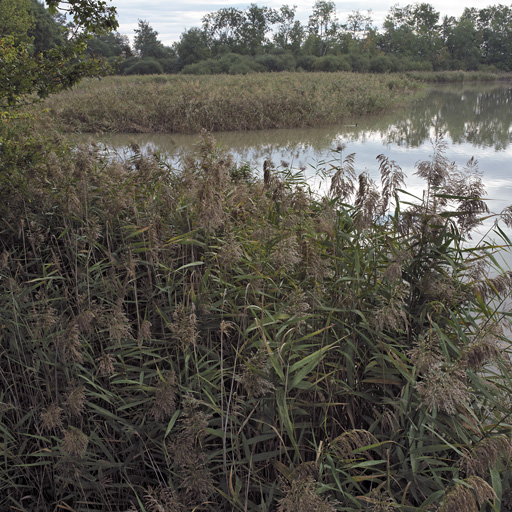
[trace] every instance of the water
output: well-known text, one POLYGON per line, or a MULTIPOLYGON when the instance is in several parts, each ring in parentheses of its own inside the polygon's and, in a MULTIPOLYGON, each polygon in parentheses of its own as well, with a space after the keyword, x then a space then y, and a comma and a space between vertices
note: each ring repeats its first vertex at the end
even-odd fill
MULTIPOLYGON (((347 120, 344 124, 317 128, 271 130, 247 132, 225 132, 214 134, 221 147, 232 153, 237 162, 247 161, 261 170, 265 159, 270 159, 277 167, 283 163, 305 170, 306 175, 312 178, 322 163, 334 159, 333 148, 344 144, 343 156, 355 153, 355 167, 358 172, 367 171, 376 180, 380 179, 376 157, 381 153, 398 163, 407 176, 407 189, 420 197, 425 184, 414 174, 416 163, 429 159, 432 153, 431 139, 438 133, 442 133, 448 145, 446 156, 462 168, 473 155, 482 173, 487 192, 488 205, 492 211, 499 212, 512 203, 512 83, 494 84, 463 84, 433 87, 427 94, 407 106, 385 115, 347 120)), ((154 134, 146 135, 118 134, 101 138, 103 142, 123 156, 129 154, 128 144, 135 141, 143 150, 152 147, 165 154, 172 165, 179 165, 180 155, 193 149, 198 137, 194 135, 154 134)), ((327 186, 316 181, 314 187, 327 186)), ((484 230, 491 224, 489 219, 484 230)))

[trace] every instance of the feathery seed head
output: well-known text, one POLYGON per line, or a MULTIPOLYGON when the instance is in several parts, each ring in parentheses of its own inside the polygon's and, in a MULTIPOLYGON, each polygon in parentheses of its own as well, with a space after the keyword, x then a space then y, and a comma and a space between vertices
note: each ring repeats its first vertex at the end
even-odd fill
POLYGON ((48 408, 44 408, 40 415, 41 422, 42 428, 49 431, 55 429, 61 429, 63 425, 62 420, 62 415, 63 411, 62 408, 58 407, 56 403, 52 403, 48 408))
POLYGON ((77 457, 81 457, 86 449, 88 443, 88 439, 86 435, 81 431, 77 429, 69 429, 65 431, 64 437, 62 441, 62 446, 63 450, 67 455, 77 457))

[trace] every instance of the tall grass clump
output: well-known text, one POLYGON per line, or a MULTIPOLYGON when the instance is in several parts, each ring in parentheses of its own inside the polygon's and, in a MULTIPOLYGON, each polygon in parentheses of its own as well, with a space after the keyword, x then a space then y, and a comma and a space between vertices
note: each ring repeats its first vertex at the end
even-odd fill
POLYGON ((490 82, 503 80, 508 82, 511 78, 511 74, 507 73, 499 72, 495 69, 483 70, 476 71, 406 71, 405 74, 410 79, 420 82, 443 83, 485 82, 490 82))
MULTIPOLYGON (((432 160, 419 164, 417 173, 427 182, 424 197, 397 200, 404 178, 399 166, 382 155, 377 158, 383 182, 378 187, 365 172, 357 176, 353 158, 341 146, 323 170, 332 185, 322 198, 311 193, 302 177, 266 163, 263 181, 247 175, 205 135, 180 170, 169 168, 159 157, 136 154, 127 162, 114 161, 92 148, 63 149, 35 139, 11 145, 10 170, 2 169, 0 185, 0 510, 225 511, 417 511, 503 510, 511 502, 510 453, 511 366, 507 314, 501 306, 510 298, 511 273, 488 270, 498 246, 485 242, 466 245, 464 240, 486 210, 475 162, 460 170, 445 159, 442 140, 436 142, 432 160), (38 159, 27 158, 37 147, 38 159)), ((504 245, 510 243, 498 226, 504 245)))
MULTIPOLYGON (((378 113, 395 106, 419 88, 414 81, 398 75, 393 77, 339 73, 313 73, 306 75, 282 72, 245 75, 183 76, 159 75, 122 77, 118 76, 81 84, 78 88, 49 98, 43 105, 45 112, 39 115, 43 124, 52 129, 83 132, 199 133, 203 130, 218 131, 265 129, 314 126, 341 121, 347 117, 378 113)), ((227 54, 225 60, 233 61, 233 54, 227 54)))

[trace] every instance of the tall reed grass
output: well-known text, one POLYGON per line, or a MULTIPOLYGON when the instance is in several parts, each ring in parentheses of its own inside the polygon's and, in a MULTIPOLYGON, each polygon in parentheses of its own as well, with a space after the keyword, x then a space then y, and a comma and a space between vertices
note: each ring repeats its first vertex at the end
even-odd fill
POLYGON ((508 72, 499 72, 493 68, 488 70, 474 71, 408 71, 404 74, 411 79, 420 82, 447 83, 480 82, 511 81, 512 77, 512 74, 508 72))
POLYGON ((342 121, 347 116, 374 114, 393 107, 418 87, 413 81, 401 76, 380 76, 346 73, 262 73, 248 76, 234 76, 222 75, 203 77, 169 75, 165 76, 123 77, 111 77, 83 84, 73 90, 51 97, 43 104, 48 113, 39 115, 51 127, 66 131, 93 132, 144 132, 199 133, 202 129, 220 131, 314 126, 342 121))
MULTIPOLYGON (((423 198, 396 199, 404 179, 399 165, 380 155, 381 186, 354 170, 353 159, 341 146, 321 171, 332 181, 328 196, 312 195, 302 176, 267 165, 265 180, 248 176, 205 135, 180 170, 170 168, 157 156, 136 155, 127 162, 112 161, 89 147, 67 150, 36 140, 11 143, 10 172, 2 172, 0 183, 0 510, 151 511, 422 511, 505 510, 511 500, 510 454, 511 450, 510 414, 512 382, 508 329, 510 315, 499 307, 511 294, 511 272, 501 272, 491 278, 487 268, 499 247, 485 242, 466 248, 463 239, 486 211, 474 162, 465 170, 457 170, 445 159, 442 140, 436 142, 433 160, 417 166, 427 185, 423 198)), ((511 243, 496 226, 505 246, 511 243)), ((500 217, 510 223, 510 209, 500 217)))

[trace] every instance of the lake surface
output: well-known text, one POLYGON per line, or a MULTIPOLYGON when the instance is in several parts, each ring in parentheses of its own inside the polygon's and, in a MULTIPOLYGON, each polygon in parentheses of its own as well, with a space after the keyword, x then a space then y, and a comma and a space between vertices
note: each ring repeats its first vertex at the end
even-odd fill
MULTIPOLYGON (((264 160, 270 158, 277 167, 283 162, 295 168, 303 168, 315 187, 321 189, 328 185, 314 180, 315 172, 336 156, 331 150, 344 144, 343 157, 355 152, 355 167, 358 172, 368 171, 374 179, 380 180, 376 158, 380 153, 396 161, 407 175, 407 190, 421 196, 423 183, 414 173, 417 162, 429 159, 432 152, 431 140, 438 133, 442 133, 448 145, 447 158, 462 167, 474 155, 483 174, 491 210, 498 213, 512 202, 512 83, 493 84, 464 84, 436 86, 412 104, 385 115, 346 120, 345 124, 318 128, 269 130, 246 132, 225 132, 213 134, 224 150, 232 153, 237 162, 247 161, 262 170, 264 160)), ((147 135, 118 134, 101 138, 102 142, 122 155, 129 155, 128 143, 135 142, 145 151, 152 147, 165 154, 173 165, 179 166, 180 155, 191 150, 197 141, 197 136, 151 134, 147 135)))

